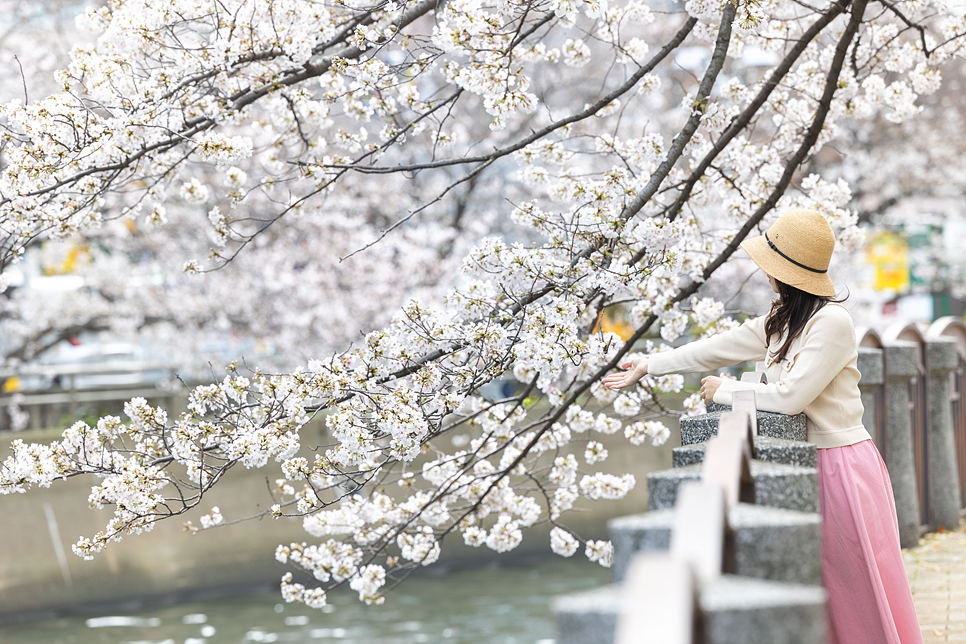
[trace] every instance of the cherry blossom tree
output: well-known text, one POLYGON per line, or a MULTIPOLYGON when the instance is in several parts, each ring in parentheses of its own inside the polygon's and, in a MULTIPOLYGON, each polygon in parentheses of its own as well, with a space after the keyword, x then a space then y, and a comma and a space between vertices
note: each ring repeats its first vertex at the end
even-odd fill
MULTIPOLYGON (((598 436, 622 432, 632 445, 666 440, 668 429, 653 418, 659 393, 681 389, 681 377, 646 378, 638 390, 618 394, 600 387, 599 378, 640 349, 659 350, 647 336, 654 329, 671 342, 692 323, 708 334, 730 327, 711 280, 741 273, 730 260, 742 240, 784 208, 807 205, 825 213, 846 250, 862 244, 849 183, 808 164, 872 118, 915 119, 918 98, 939 88, 942 64, 957 57, 966 25, 964 11, 924 0, 819 2, 693 0, 660 8, 637 0, 452 0, 445 2, 176 1, 165 4, 130 0, 87 13, 81 22, 101 34, 93 44, 73 50, 58 94, 29 104, 14 100, 0 111, 6 125, 0 193, 0 265, 7 271, 33 240, 97 234, 127 217, 139 226, 162 224, 176 208, 205 212, 208 224, 183 227, 210 250, 183 259, 185 270, 208 279, 243 264, 235 279, 283 264, 258 264, 258 257, 330 245, 371 268, 374 283, 391 284, 399 271, 379 251, 395 243, 402 254, 434 248, 461 259, 444 296, 431 290, 396 309, 387 323, 347 348, 282 374, 231 366, 223 381, 193 389, 187 412, 176 418, 135 398, 125 408, 126 418, 104 417, 93 427, 78 421, 51 445, 16 443, 2 467, 1 489, 9 494, 92 473, 100 477, 89 502, 115 507, 106 529, 74 544, 76 554, 92 558, 114 541, 194 509, 230 467, 281 467, 273 516, 300 516, 313 544, 280 545, 275 556, 314 577, 315 585, 285 575, 284 598, 323 606, 327 590, 345 584, 373 603, 416 567, 436 561, 447 538, 502 552, 520 545, 525 527, 550 524, 553 551, 610 564, 610 543, 582 540, 566 527, 566 514, 579 499, 621 498, 634 487, 634 477, 604 473, 596 466, 608 456, 598 436), (626 307, 636 329, 628 340, 595 330, 600 314, 610 307, 626 307), (330 443, 304 446, 299 431, 314 417, 323 417, 330 443), (480 387, 509 373, 520 385, 504 399, 482 394, 480 387), (470 248, 463 227, 482 218, 484 239, 470 248), (449 449, 455 434, 469 437, 458 450, 449 449), (301 447, 317 447, 312 460, 298 454, 301 447), (288 247, 292 234, 310 236, 288 247)), ((298 269, 277 277, 289 292, 300 286, 298 269)), ((225 519, 214 509, 194 529, 212 529, 225 519)))
MULTIPOLYGON (((25 260, 6 273, 8 281, 27 271, 32 274, 69 272, 83 286, 60 292, 14 287, 0 295, 0 361, 9 366, 37 358, 79 333, 103 333, 113 339, 165 347, 165 362, 177 366, 179 374, 190 381, 211 373, 211 365, 224 365, 227 351, 276 369, 289 369, 313 356, 331 354, 359 340, 362 332, 383 326, 407 297, 439 292, 451 284, 464 254, 486 232, 494 230, 494 209, 476 209, 472 220, 460 221, 480 189, 494 189, 491 181, 477 181, 463 188, 441 216, 451 219, 443 229, 433 220, 401 229, 366 256, 352 254, 393 222, 373 204, 391 201, 400 209, 419 207, 408 200, 410 182, 381 182, 382 191, 368 187, 363 195, 351 191, 328 198, 326 218, 290 217, 262 234, 263 239, 229 264, 203 279, 182 270, 187 259, 206 256, 217 232, 204 233, 210 208, 175 195, 166 197, 163 213, 152 217, 106 217, 96 226, 85 226, 69 237, 42 235, 27 243, 25 260)), ((13 24, 0 41, 0 57, 11 63, 0 77, 0 100, 42 96, 57 90, 53 71, 69 64, 69 46, 87 47, 95 36, 73 29, 73 15, 84 9, 69 1, 41 6, 19 0, 0 1, 0 14, 13 24)), ((194 164, 193 173, 224 188, 247 181, 247 172, 194 164)), ((253 196, 235 210, 253 214, 274 207, 271 201, 258 201, 253 196)))
POLYGON ((381 264, 374 263, 367 255, 339 259, 358 249, 358 234, 370 227, 356 218, 302 219, 263 236, 270 242, 239 255, 231 264, 206 276, 184 273, 185 252, 203 254, 207 251, 203 227, 207 220, 170 205, 162 231, 148 221, 114 220, 61 244, 48 242, 30 249, 25 263, 45 263, 55 270, 66 264, 78 287, 64 292, 13 287, 5 296, 0 323, 7 346, 4 357, 9 364, 36 358, 74 334, 102 332, 113 339, 165 347, 165 362, 177 366, 181 376, 189 381, 210 372, 209 364, 224 366, 224 354, 234 346, 244 360, 259 359, 262 366, 288 370, 313 356, 329 354, 359 340, 362 334, 390 321, 393 312, 407 297, 437 291, 458 270, 465 242, 428 226, 410 227, 386 240, 379 248, 381 264), (453 241, 455 252, 440 248, 440 239, 453 241))

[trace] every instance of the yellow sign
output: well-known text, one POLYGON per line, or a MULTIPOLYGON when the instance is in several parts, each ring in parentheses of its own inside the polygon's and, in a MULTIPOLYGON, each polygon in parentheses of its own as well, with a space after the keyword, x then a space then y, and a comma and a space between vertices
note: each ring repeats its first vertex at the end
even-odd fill
POLYGON ((896 292, 903 292, 908 290, 910 283, 910 278, 908 244, 902 237, 891 233, 881 233, 870 241, 867 251, 867 259, 874 268, 875 279, 873 287, 877 290, 890 290, 896 292))
POLYGON ((87 246, 73 242, 46 242, 42 245, 41 268, 43 275, 68 275, 74 273, 76 269, 83 265, 89 264, 91 260, 91 254, 87 246))
POLYGON ((597 323, 593 330, 594 334, 601 331, 607 333, 611 332, 615 333, 625 341, 633 335, 635 329, 627 319, 626 313, 623 309, 617 310, 613 306, 604 310, 598 317, 597 323))

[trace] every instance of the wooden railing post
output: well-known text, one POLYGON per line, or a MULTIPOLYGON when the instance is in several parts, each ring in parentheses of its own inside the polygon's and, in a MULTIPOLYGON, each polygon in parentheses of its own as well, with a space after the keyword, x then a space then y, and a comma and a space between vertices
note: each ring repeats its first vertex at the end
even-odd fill
POLYGON ((884 353, 882 349, 859 346, 858 351, 857 365, 861 375, 859 386, 863 409, 862 421, 864 426, 871 436, 881 455, 885 460, 887 447, 886 434, 886 422, 884 406, 885 401, 884 396, 885 373, 884 368, 884 353))
POLYGON ((632 561, 624 583, 623 603, 617 626, 617 644, 700 644, 703 640, 703 620, 696 598, 701 586, 714 582, 725 572, 736 572, 736 552, 733 531, 728 521, 728 511, 738 503, 754 501, 754 488, 750 469, 754 435, 753 422, 757 415, 753 391, 735 401, 735 411, 722 413, 717 436, 708 443, 705 454, 701 480, 684 484, 677 494, 669 553, 665 554, 640 554, 632 561))
POLYGON ((747 414, 752 436, 758 435, 757 413, 757 409, 754 391, 747 390, 745 391, 737 391, 733 393, 733 397, 732 408, 733 412, 741 412, 747 414))
POLYGON ((702 640, 697 598, 698 590, 691 568, 686 561, 662 554, 640 554, 632 561, 624 588, 624 604, 618 625, 616 644, 699 644, 702 640))

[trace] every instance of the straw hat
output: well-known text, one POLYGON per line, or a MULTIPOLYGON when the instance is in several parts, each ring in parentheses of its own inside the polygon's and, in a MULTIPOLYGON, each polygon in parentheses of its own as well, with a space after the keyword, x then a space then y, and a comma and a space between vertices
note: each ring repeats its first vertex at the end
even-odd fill
POLYGON ((827 273, 835 242, 833 231, 824 217, 818 211, 805 209, 792 209, 782 214, 763 236, 745 240, 741 246, 764 272, 779 281, 814 295, 831 297, 835 295, 835 289, 827 273))

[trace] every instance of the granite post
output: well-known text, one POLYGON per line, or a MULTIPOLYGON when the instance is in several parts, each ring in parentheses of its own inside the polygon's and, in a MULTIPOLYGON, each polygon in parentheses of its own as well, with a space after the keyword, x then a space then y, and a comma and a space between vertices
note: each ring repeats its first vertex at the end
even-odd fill
POLYGON ((879 440, 877 423, 883 421, 876 416, 875 394, 879 387, 884 384, 884 355, 882 350, 868 347, 858 347, 858 367, 861 377, 859 384, 861 399, 864 408, 862 420, 864 426, 872 437, 880 452, 884 452, 883 446, 878 444, 879 440))
POLYGON ((959 524, 959 510, 961 502, 957 468, 951 404, 950 373, 957 368, 959 359, 956 340, 950 338, 927 339, 927 365, 929 372, 929 410, 927 467, 929 491, 929 521, 932 528, 956 529, 959 524))
POLYGON ((918 347, 914 342, 896 341, 885 345, 884 352, 885 359, 887 411, 886 461, 892 484, 898 518, 900 543, 903 548, 917 546, 919 537, 920 514, 913 446, 911 407, 909 391, 910 380, 917 375, 917 359, 918 347))

